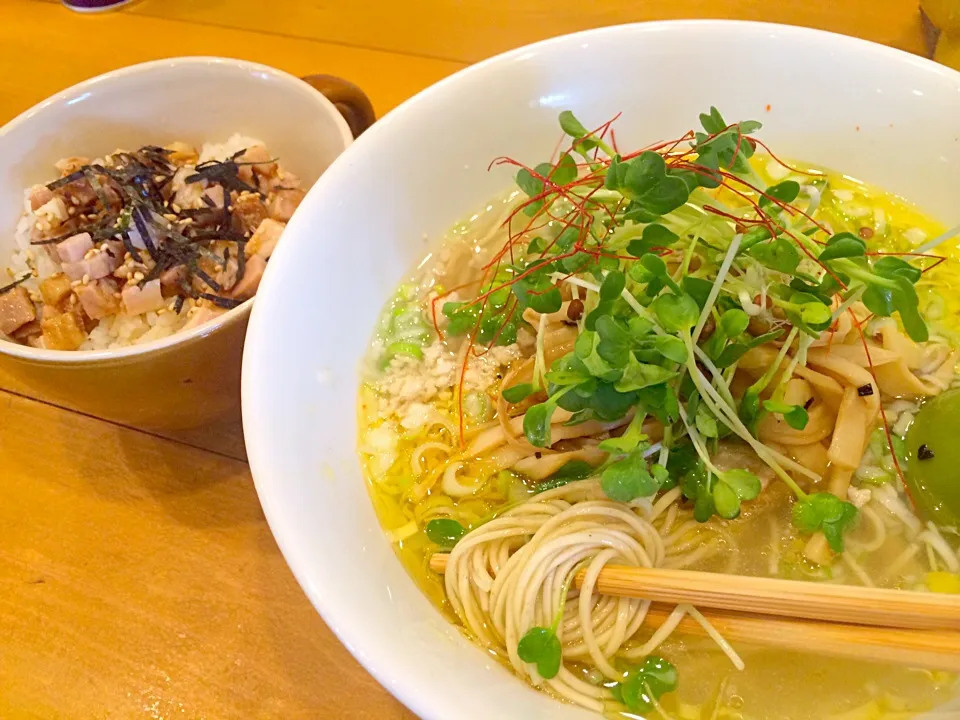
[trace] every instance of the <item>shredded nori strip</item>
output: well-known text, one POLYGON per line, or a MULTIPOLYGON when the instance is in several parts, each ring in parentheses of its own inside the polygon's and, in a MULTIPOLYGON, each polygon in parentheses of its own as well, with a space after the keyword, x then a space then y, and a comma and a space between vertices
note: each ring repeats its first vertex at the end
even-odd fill
POLYGON ((142 258, 139 252, 139 249, 134 246, 131 240, 128 232, 125 230, 121 232, 121 238, 126 250, 137 263, 142 263, 142 258))
POLYGON ((865 397, 870 396, 874 394, 872 384, 868 383, 857 388, 857 392, 859 397, 865 397))
POLYGON ((175 314, 179 315, 182 310, 185 300, 184 295, 178 295, 175 301, 174 307, 173 309, 175 314))
POLYGON ((803 406, 804 410, 808 410, 812 405, 814 402, 814 397, 811 396, 804 404, 803 406))
POLYGON ((141 206, 135 206, 132 211, 132 218, 148 252, 155 261, 158 259, 157 249, 149 232, 143 210, 141 206))
POLYGON ((199 297, 207 300, 219 306, 227 309, 231 309, 241 305, 243 301, 235 299, 222 297, 220 296, 207 293, 200 293, 199 297))
POLYGON ((925 444, 921 444, 918 449, 917 456, 919 460, 927 460, 932 459, 936 456, 932 449, 925 444))
POLYGON ((88 166, 84 166, 84 167, 46 185, 47 189, 52 191, 74 182, 85 178, 84 168, 88 166))
POLYGON ((24 282, 32 277, 32 274, 29 273, 7 285, 0 288, 0 296, 14 289, 24 282))
POLYGON ((238 246, 238 256, 237 254, 238 267, 236 276, 238 280, 243 278, 245 273, 245 265, 246 261, 245 256, 246 253, 245 248, 245 243, 240 243, 238 246))
MULTIPOLYGON (((222 292, 223 288, 212 278, 199 267, 192 268, 192 272, 216 292, 222 292)), ((203 296, 202 292, 200 296, 203 296)))
MULTIPOLYGON (((222 161, 211 160, 200 164, 196 166, 196 172, 186 178, 185 182, 190 183, 204 180, 222 185, 225 190, 225 198, 231 189, 239 192, 246 191, 262 196, 258 189, 240 179, 238 173, 240 164, 235 159, 247 151, 244 149, 239 151, 226 160, 222 161)), ((261 163, 243 163, 247 164, 263 164, 261 163)))
MULTIPOLYGON (((173 151, 153 145, 146 145, 133 152, 119 152, 109 155, 105 164, 91 163, 46 185, 49 190, 65 192, 68 197, 79 190, 60 190, 73 183, 88 184, 97 199, 83 194, 84 205, 74 205, 76 212, 63 225, 61 231, 72 230, 56 237, 33 241, 31 245, 53 245, 85 231, 96 242, 118 238, 135 263, 146 264, 144 253, 131 240, 130 227, 136 227, 153 265, 138 284, 142 286, 172 268, 183 266, 186 271, 178 278, 177 313, 181 310, 186 299, 203 297, 222 307, 231 308, 242 302, 209 293, 198 293, 191 284, 192 277, 200 279, 216 292, 224 292, 224 288, 197 264, 202 258, 225 270, 231 258, 236 257, 237 273, 231 286, 242 278, 246 269, 245 245, 249 237, 233 228, 232 192, 248 192, 264 197, 259 190, 239 177, 239 167, 278 161, 274 159, 263 162, 237 161, 247 150, 239 150, 226 160, 201 162, 183 182, 206 181, 207 187, 219 185, 224 191, 223 207, 217 207, 216 202, 205 193, 201 197, 206 207, 172 209, 172 180, 180 168, 169 159, 173 151), (206 245, 213 241, 236 242, 236 254, 228 247, 221 256, 206 245)), ((7 291, 26 279, 29 275, 1 291, 7 291)), ((115 249, 108 249, 116 258, 115 249)))

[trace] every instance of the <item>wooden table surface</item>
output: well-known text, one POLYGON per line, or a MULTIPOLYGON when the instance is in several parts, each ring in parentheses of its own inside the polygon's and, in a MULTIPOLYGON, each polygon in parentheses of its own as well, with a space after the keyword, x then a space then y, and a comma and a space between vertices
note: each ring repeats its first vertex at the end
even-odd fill
MULTIPOLYGON (((0 718, 413 718, 357 664, 315 613, 288 570, 264 521, 244 458, 241 428, 237 420, 165 438, 69 412, 35 397, 14 377, 0 374, 0 718)), ((381 115, 417 91, 475 61, 520 44, 571 31, 608 24, 675 17, 720 17, 767 20, 817 27, 863 37, 914 52, 925 51, 917 0, 596 0, 420 0, 317 3, 294 0, 145 0, 114 13, 83 17, 50 0, 4 0, 0 5, 0 123, 52 93, 83 79, 120 66, 162 57, 207 54, 252 59, 299 75, 322 71, 348 77, 366 90, 381 115)))

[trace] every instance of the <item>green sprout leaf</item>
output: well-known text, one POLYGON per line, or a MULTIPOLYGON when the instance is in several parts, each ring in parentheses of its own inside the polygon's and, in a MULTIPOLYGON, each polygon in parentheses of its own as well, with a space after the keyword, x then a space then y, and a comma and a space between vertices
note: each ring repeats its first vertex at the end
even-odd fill
POLYGON ((768 400, 763 402, 763 408, 769 412, 781 414, 789 426, 797 430, 803 430, 806 426, 809 419, 807 411, 801 406, 788 404, 780 401, 768 400))
POLYGON ((551 444, 551 419, 557 404, 548 401, 530 407, 524 415, 523 424, 524 433, 528 441, 536 447, 545 447, 551 444))
POLYGON ((792 203, 799 196, 800 186, 796 181, 791 180, 787 180, 767 188, 764 192, 764 196, 759 200, 759 206, 763 209, 769 209, 773 207, 779 207, 770 197, 785 203, 792 203))
POLYGON ((848 232, 843 232, 834 235, 829 239, 824 249, 820 254, 818 258, 821 262, 842 258, 861 257, 865 255, 866 249, 866 244, 862 239, 848 232))
POLYGON ((749 317, 743 310, 734 308, 726 311, 720 318, 720 327, 726 337, 733 339, 738 338, 747 328, 749 324, 749 317))
POLYGON ((832 550, 839 553, 844 551, 844 533, 852 527, 858 516, 858 510, 851 503, 841 500, 831 493, 821 492, 797 501, 793 506, 792 515, 794 525, 804 532, 811 533, 819 530, 823 532, 832 550))
POLYGON ((425 529, 426 534, 430 541, 444 548, 452 548, 466 534, 466 530, 461 523, 453 519, 447 518, 435 518, 428 522, 425 529))
POLYGON ((653 223, 644 228, 641 238, 630 241, 627 247, 627 252, 635 257, 640 257, 655 250, 657 248, 668 248, 679 239, 677 235, 662 225, 657 223, 653 223))
POLYGON ((607 174, 607 186, 622 193, 630 201, 625 218, 636 222, 649 223, 685 204, 689 198, 690 192, 686 183, 680 178, 667 174, 665 162, 662 156, 655 152, 647 151, 628 161, 619 164, 615 175, 607 174))
POLYGON ((564 133, 576 139, 584 138, 589 132, 570 110, 560 112, 559 119, 560 126, 564 133))
POLYGON ((654 703, 667 693, 675 690, 678 684, 678 674, 675 666, 662 657, 651 655, 638 667, 628 670, 624 679, 613 688, 613 695, 633 713, 646 713, 654 708, 654 703))
POLYGON ((682 332, 690 330, 697 322, 700 312, 696 301, 685 293, 680 295, 672 294, 664 294, 657 297, 651 305, 662 327, 671 332, 682 332))
POLYGON ((739 516, 742 502, 755 499, 760 493, 762 486, 758 477, 750 471, 739 469, 720 472, 712 489, 714 501, 718 515, 727 519, 732 519, 739 516))
POLYGON ((502 395, 506 401, 514 404, 522 402, 534 392, 534 386, 530 383, 522 383, 502 390, 502 395))
POLYGON ((539 675, 546 679, 552 679, 558 674, 562 659, 562 646, 554 630, 542 627, 531 627, 523 636, 518 643, 517 650, 519 656, 524 662, 536 664, 539 675))
POLYGON ((656 493, 666 479, 666 473, 665 469, 654 470, 661 466, 654 466, 654 469, 648 470, 646 461, 642 455, 642 446, 638 448, 625 457, 613 463, 604 470, 601 476, 601 488, 610 499, 620 502, 628 502, 639 497, 650 497, 656 493))
POLYGON ((676 363, 685 363, 687 359, 688 355, 687 349, 683 341, 676 337, 671 335, 659 335, 653 341, 653 346, 656 351, 665 358, 676 363))
POLYGON ((657 365, 640 362, 631 354, 623 371, 621 378, 614 384, 617 391, 624 393, 661 384, 676 376, 676 372, 657 365))
POLYGON ((910 338, 917 342, 926 342, 929 338, 928 329, 919 311, 917 294, 910 280, 899 274, 894 281, 896 286, 891 295, 892 301, 898 312, 902 323, 910 338))
POLYGON ((791 274, 795 272, 800 262, 800 255, 793 242, 781 236, 770 241, 753 245, 747 251, 749 255, 765 266, 782 273, 791 274))
POLYGON ((684 277, 681 283, 682 288, 685 293, 694 298, 699 308, 703 308, 706 304, 713 286, 713 283, 702 278, 693 277, 688 275, 684 277))

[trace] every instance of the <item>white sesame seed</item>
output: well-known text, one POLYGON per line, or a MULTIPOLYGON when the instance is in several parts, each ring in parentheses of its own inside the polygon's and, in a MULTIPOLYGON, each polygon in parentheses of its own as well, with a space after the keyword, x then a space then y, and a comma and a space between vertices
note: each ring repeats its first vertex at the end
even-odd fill
POLYGON ((141 271, 136 271, 133 275, 134 280, 138 282, 144 279, 144 275, 141 271))
POLYGON ((90 282, 90 278, 89 274, 84 274, 82 278, 82 284, 86 285, 90 282))
POLYGON ((73 287, 77 287, 81 285, 83 283, 79 280, 75 280, 71 282, 71 286, 73 287))

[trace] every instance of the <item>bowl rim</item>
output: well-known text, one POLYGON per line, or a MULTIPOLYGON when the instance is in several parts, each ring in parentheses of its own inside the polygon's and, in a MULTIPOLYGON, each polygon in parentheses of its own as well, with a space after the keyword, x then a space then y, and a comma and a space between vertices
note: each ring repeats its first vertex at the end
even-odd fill
MULTIPOLYGON (((292 91, 310 98, 331 117, 338 128, 345 149, 353 143, 353 136, 347 123, 334 104, 321 93, 295 75, 262 63, 218 56, 189 55, 149 61, 121 67, 89 78, 57 92, 17 115, 0 127, 0 138, 19 127, 27 124, 36 116, 54 106, 65 102, 108 83, 131 76, 162 70, 225 67, 244 71, 249 74, 260 73, 269 76, 272 80, 282 83, 292 91)), ((253 297, 213 319, 194 328, 144 343, 111 349, 77 351, 42 349, 0 339, 0 354, 37 362, 72 364, 85 364, 131 358, 174 347, 201 338, 249 314, 254 303, 253 297)))
MULTIPOLYGON (((311 575, 298 548, 297 538, 289 531, 276 499, 284 480, 271 468, 271 449, 257 427, 268 417, 270 395, 253 374, 252 368, 261 364, 260 336, 270 321, 264 303, 254 307, 248 327, 243 359, 241 390, 243 427, 249 467, 266 520, 286 562, 303 591, 326 624, 359 663, 385 688, 406 707, 425 719, 455 717, 448 702, 429 692, 429 682, 403 668, 399 669, 381 649, 376 639, 365 632, 363 626, 341 612, 311 575)), ((412 111, 414 107, 446 89, 450 84, 462 84, 494 67, 510 63, 526 55, 568 43, 602 40, 621 33, 638 36, 665 31, 709 30, 721 34, 735 32, 745 37, 771 33, 809 44, 826 42, 830 47, 844 47, 936 74, 955 83, 960 91, 960 72, 913 53, 866 39, 822 29, 760 21, 728 19, 676 19, 609 25, 556 36, 511 49, 466 67, 428 86, 388 112, 334 162, 312 191, 318 197, 337 182, 337 167, 352 164, 367 145, 389 130, 392 121, 412 111)), ((272 295, 280 284, 268 274, 265 280, 266 295, 272 295)))

